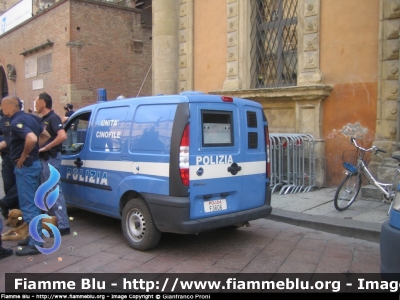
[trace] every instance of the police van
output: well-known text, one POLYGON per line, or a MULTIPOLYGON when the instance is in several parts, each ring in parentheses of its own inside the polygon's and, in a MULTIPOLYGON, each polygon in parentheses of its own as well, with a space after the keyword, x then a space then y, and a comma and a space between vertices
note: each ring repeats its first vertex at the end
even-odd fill
POLYGON ((157 245, 163 232, 186 234, 196 234, 214 229, 228 227, 233 228, 248 225, 248 221, 269 216, 272 210, 271 203, 268 124, 261 105, 253 101, 225 96, 210 95, 198 92, 185 92, 178 95, 164 95, 98 102, 75 112, 65 125, 65 129, 72 137, 63 144, 63 159, 60 171, 62 187, 67 204, 100 214, 120 219, 124 236, 131 247, 138 250, 148 250, 157 245))
POLYGON ((392 204, 389 210, 389 219, 385 221, 382 225, 380 235, 380 260, 381 258, 380 270, 383 278, 387 280, 400 280, 400 255, 399 257, 400 249, 400 182, 397 187, 397 192, 392 204))

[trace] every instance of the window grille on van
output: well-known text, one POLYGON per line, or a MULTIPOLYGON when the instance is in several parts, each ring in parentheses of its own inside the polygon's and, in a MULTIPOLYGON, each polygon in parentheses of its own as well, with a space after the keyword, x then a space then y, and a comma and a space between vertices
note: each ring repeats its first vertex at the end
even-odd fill
POLYGON ((232 112, 224 111, 214 111, 202 110, 202 143, 204 147, 229 146, 233 146, 233 129, 232 122, 233 118, 232 116, 232 112))
POLYGON ((255 132, 249 132, 248 135, 248 148, 250 149, 254 149, 258 148, 258 134, 255 132))
POLYGON ((297 86, 297 35, 296 30, 298 21, 297 16, 297 8, 298 0, 255 0, 249 2, 252 4, 251 15, 251 60, 251 88, 258 88, 277 87, 286 86, 297 86))
POLYGON ((247 114, 247 126, 250 128, 257 128, 257 121, 256 114, 257 113, 253 112, 248 111, 247 114))

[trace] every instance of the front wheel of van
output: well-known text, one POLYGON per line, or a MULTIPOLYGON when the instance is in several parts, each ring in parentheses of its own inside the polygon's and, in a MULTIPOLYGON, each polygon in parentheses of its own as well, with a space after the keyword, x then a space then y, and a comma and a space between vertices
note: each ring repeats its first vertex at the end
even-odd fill
POLYGON ((148 250, 155 247, 159 242, 161 237, 161 233, 156 227, 149 209, 147 205, 144 200, 137 198, 129 201, 125 206, 123 210, 122 217, 122 228, 125 238, 131 247, 137 250, 142 250, 140 251, 148 250))

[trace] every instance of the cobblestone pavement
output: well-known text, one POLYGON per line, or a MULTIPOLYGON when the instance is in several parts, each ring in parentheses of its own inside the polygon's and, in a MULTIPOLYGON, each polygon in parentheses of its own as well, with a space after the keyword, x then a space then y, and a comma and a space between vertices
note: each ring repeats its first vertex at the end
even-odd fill
MULTIPOLYGON (((71 222, 71 235, 63 236, 60 248, 49 256, 41 254, 30 257, 18 257, 14 255, 0 261, 0 291, 5 291, 5 273, 166 273, 276 273, 341 273, 345 272, 358 273, 379 273, 380 267, 379 244, 362 239, 353 238, 267 219, 261 219, 250 222, 251 227, 243 227, 236 230, 217 230, 197 235, 164 234, 158 246, 154 249, 144 252, 134 250, 125 243, 122 233, 120 220, 107 217, 69 207, 69 216, 74 218, 71 222)), ((5 241, 4 246, 17 250, 17 242, 5 241)), ((52 239, 46 239, 49 243, 49 248, 52 244, 52 239)), ((8 230, 7 225, 2 230, 8 230)))

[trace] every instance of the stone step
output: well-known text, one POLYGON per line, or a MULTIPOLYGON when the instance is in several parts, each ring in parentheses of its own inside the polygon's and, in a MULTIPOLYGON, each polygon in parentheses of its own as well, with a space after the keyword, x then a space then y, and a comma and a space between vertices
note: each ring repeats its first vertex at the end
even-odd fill
POLYGON ((398 164, 397 160, 396 160, 392 158, 384 158, 382 161, 382 166, 384 167, 388 167, 396 169, 398 165, 398 164))
POLYGON ((397 164, 393 164, 389 166, 388 162, 389 160, 383 165, 378 167, 377 170, 377 174, 376 179, 381 182, 391 182, 396 174, 397 170, 397 164))
POLYGON ((366 185, 361 187, 361 198, 365 200, 370 200, 380 202, 383 200, 383 196, 381 192, 373 185, 366 185))

